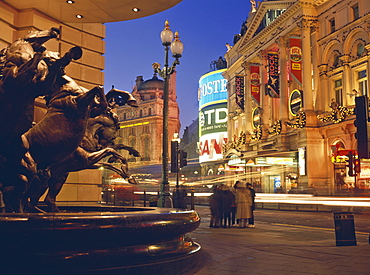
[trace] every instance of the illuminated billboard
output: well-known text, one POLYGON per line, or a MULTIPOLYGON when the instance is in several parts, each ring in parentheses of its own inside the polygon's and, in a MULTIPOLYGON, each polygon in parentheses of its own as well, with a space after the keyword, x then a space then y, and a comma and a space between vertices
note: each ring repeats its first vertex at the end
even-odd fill
POLYGON ((199 81, 198 95, 199 105, 200 110, 205 107, 205 106, 222 102, 227 102, 227 80, 223 78, 222 73, 227 69, 223 69, 208 73, 202 76, 199 81))
POLYGON ((219 133, 215 133, 209 134, 204 135, 199 138, 199 161, 200 163, 209 161, 213 161, 223 159, 222 150, 223 145, 227 143, 227 132, 223 132, 219 133))
POLYGON ((223 158, 222 151, 223 145, 227 143, 227 121, 228 117, 227 102, 227 80, 223 78, 222 73, 226 70, 224 69, 208 73, 202 76, 199 81, 199 93, 198 97, 199 101, 199 152, 200 153, 199 162, 202 162, 218 160, 223 158))

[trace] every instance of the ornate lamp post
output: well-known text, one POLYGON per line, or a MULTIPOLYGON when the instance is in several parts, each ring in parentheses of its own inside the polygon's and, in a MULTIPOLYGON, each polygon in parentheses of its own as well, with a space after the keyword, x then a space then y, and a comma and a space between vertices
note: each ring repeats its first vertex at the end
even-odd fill
POLYGON ((181 58, 184 46, 182 42, 179 40, 179 36, 177 30, 175 33, 175 38, 170 28, 168 20, 165 20, 165 27, 162 31, 160 35, 162 42, 162 44, 165 48, 165 61, 164 67, 160 70, 160 64, 156 63, 152 64, 153 70, 157 73, 164 79, 163 102, 163 122, 162 145, 162 179, 160 191, 160 197, 158 201, 158 207, 172 207, 169 190, 168 173, 168 151, 169 145, 168 128, 169 90, 168 92, 169 82, 169 76, 174 72, 176 65, 180 64, 179 58, 181 58), (172 53, 172 55, 175 59, 169 68, 168 60, 169 48, 172 53))

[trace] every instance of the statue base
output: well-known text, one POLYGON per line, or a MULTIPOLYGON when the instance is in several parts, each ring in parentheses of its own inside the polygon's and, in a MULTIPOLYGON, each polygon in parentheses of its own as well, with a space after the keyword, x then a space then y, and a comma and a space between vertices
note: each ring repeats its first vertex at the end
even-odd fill
POLYGON ((37 214, 31 213, 23 214, 0 214, 0 228, 1 244, 0 257, 2 274, 129 274, 144 274, 149 273, 180 274, 189 271, 197 265, 201 249, 200 245, 192 241, 186 234, 196 229, 200 223, 200 216, 194 211, 160 208, 100 206, 70 206, 60 207, 63 213, 37 214))

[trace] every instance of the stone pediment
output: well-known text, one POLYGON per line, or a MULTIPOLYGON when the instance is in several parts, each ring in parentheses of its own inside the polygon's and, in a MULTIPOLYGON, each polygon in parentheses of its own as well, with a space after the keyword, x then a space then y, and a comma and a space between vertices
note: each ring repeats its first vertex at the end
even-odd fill
POLYGON ((252 39, 266 28, 272 24, 290 7, 297 3, 296 1, 269 1, 260 3, 255 13, 250 12, 247 22, 247 29, 245 33, 241 38, 239 42, 238 49, 241 49, 245 44, 249 43, 252 39))

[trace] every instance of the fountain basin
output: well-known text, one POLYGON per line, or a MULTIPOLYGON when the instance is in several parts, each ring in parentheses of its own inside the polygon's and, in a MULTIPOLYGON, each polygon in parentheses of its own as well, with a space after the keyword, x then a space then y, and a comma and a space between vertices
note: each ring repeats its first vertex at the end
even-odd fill
POLYGON ((102 274, 106 272, 110 274, 115 270, 120 274, 140 274, 147 269, 152 271, 156 269, 171 274, 180 274, 184 271, 189 270, 197 264, 196 256, 200 250, 200 245, 192 241, 186 234, 196 229, 200 223, 200 216, 194 211, 160 208, 100 206, 69 206, 61 208, 62 213, 39 214, 32 213, 22 214, 0 214, 0 228, 1 248, 0 255, 2 270, 10 274, 21 274, 25 272, 29 274, 43 274, 90 273, 102 274))

